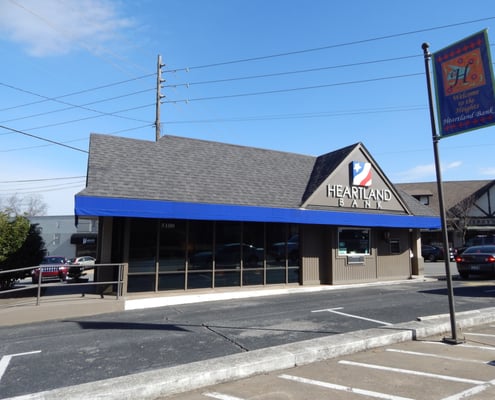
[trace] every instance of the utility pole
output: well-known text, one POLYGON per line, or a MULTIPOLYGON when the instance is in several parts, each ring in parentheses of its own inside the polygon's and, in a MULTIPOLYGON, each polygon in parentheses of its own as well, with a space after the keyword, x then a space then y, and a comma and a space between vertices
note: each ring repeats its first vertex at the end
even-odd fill
POLYGON ((160 114, 161 99, 164 97, 161 93, 162 84, 164 81, 161 74, 161 68, 163 67, 161 55, 158 55, 157 66, 157 79, 156 102, 156 114, 155 125, 156 141, 158 141, 161 135, 161 131, 160 114))

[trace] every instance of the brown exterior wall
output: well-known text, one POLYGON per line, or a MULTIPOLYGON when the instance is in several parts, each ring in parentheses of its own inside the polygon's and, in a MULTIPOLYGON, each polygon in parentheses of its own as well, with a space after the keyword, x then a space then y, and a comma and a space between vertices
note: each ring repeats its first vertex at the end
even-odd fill
POLYGON ((347 256, 338 255, 338 228, 329 226, 303 226, 302 231, 302 240, 303 256, 302 260, 303 270, 303 284, 316 283, 318 279, 321 284, 341 284, 365 282, 384 281, 398 279, 407 279, 411 277, 410 238, 410 233, 407 229, 399 230, 371 229, 371 254, 364 256, 364 262, 359 264, 349 264, 347 256), (391 248, 391 241, 398 241, 398 254, 392 254, 391 248))
POLYGON ((301 227, 301 245, 302 267, 302 285, 312 285, 321 284, 320 271, 321 260, 323 256, 322 248, 324 250, 323 229, 318 226, 306 225, 301 227))
POLYGON ((399 240, 399 254, 391 254, 390 247, 390 243, 382 238, 378 237, 376 238, 377 246, 377 278, 380 280, 406 279, 411 277, 411 263, 410 240, 410 234, 408 230, 395 230, 390 232, 390 240, 399 240))

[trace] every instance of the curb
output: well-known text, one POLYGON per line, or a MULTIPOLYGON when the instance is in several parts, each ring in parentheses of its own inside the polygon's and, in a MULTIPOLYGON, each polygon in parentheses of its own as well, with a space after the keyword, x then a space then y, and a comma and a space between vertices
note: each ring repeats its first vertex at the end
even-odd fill
MULTIPOLYGON (((91 399, 108 400, 154 399, 194 390, 216 384, 249 377, 255 375, 294 367, 397 343, 443 334, 450 331, 451 327, 449 314, 418 318, 418 320, 385 327, 352 332, 303 341, 202 361, 125 376, 42 392, 15 397, 5 400, 28 400, 41 399, 60 400, 69 398, 75 400, 91 399)), ((456 313, 456 324, 458 329, 495 322, 495 307, 466 312, 456 313)))

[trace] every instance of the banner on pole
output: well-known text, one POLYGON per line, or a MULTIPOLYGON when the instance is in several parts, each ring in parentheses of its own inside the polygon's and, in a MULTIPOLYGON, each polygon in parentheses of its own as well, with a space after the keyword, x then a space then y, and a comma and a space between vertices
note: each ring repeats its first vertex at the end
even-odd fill
POLYGON ((495 124, 495 95, 492 65, 488 41, 487 30, 478 33, 464 39, 433 54, 434 74, 440 137, 445 137, 484 127, 495 124))

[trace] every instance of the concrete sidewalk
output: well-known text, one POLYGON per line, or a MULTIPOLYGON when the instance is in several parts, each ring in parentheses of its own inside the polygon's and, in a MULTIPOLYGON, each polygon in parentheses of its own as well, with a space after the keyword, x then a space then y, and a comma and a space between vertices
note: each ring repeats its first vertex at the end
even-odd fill
MULTIPOLYGON (((450 333, 450 315, 424 317, 414 321, 390 326, 335 335, 227 356, 193 363, 94 382, 11 398, 16 400, 39 399, 89 399, 156 399, 246 377, 295 367, 388 345, 450 333)), ((473 311, 457 313, 456 317, 458 329, 491 323, 495 321, 495 307, 473 311)))

